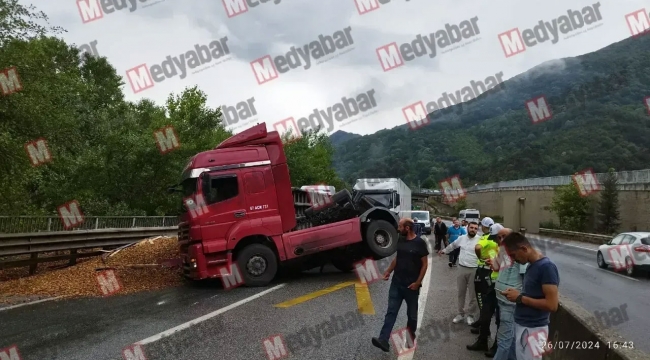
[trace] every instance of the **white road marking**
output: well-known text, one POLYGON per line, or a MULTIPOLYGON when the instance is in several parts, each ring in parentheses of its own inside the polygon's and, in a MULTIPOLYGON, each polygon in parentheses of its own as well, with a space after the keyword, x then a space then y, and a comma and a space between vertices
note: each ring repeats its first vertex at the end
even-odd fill
POLYGON ((51 298, 39 300, 31 302, 14 305, 6 307, 0 308, 0 311, 3 311, 12 309, 24 306, 31 305, 48 301, 59 299, 61 297, 53 297, 55 298, 51 298))
POLYGON ((626 279, 635 281, 639 281, 640 280, 630 277, 615 272, 609 271, 605 270, 607 269, 602 269, 596 266, 588 264, 583 263, 583 265, 585 265, 589 267, 591 267, 609 274, 616 275, 622 277, 626 279))
MULTIPOLYGON (((432 262, 433 253, 431 245, 427 237, 423 236, 430 254, 429 253, 428 260, 428 266, 427 271, 424 277, 422 282, 422 286, 420 290, 420 295, 418 301, 418 313, 417 328, 420 329, 422 323, 426 305, 430 284, 430 278, 431 274, 432 262)), ((413 350, 403 355, 398 356, 397 360, 410 360, 412 359, 417 348, 417 345, 413 350)), ((415 333, 419 333, 418 329, 415 333)))
POLYGON ((150 337, 142 340, 133 345, 145 345, 159 340, 172 334, 186 329, 197 324, 233 309, 239 306, 249 302, 281 288, 287 284, 281 284, 261 292, 257 294, 241 300, 225 307, 197 318, 188 322, 182 324, 150 337))

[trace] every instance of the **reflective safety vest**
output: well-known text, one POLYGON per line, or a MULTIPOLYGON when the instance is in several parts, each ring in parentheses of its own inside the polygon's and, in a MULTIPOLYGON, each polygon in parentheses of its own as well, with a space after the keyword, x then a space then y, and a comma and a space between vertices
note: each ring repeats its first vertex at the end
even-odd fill
MULTIPOLYGON (((499 253, 499 248, 498 244, 494 241, 488 238, 490 234, 486 234, 481 237, 477 244, 481 246, 480 257, 477 262, 479 267, 487 267, 487 264, 485 263, 485 259, 492 259, 492 261, 497 261, 498 251, 499 253)), ((491 274, 491 279, 496 280, 498 276, 498 271, 493 270, 491 274)))

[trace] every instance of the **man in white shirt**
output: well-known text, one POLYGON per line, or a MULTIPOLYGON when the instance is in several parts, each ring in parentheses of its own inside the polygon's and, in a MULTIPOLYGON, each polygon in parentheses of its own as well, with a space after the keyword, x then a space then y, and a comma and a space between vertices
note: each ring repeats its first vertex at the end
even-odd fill
POLYGON ((474 281, 474 276, 478 263, 478 259, 475 252, 475 248, 480 238, 477 234, 478 230, 478 223, 472 221, 468 226, 466 235, 460 236, 457 240, 450 244, 444 249, 438 252, 439 255, 447 254, 460 247, 460 252, 458 262, 459 263, 457 279, 458 293, 458 307, 459 313, 453 320, 454 323, 459 323, 466 318, 468 325, 474 323, 476 315, 478 311, 478 306, 475 294, 474 281), (465 306, 466 295, 469 295, 469 305, 466 313, 465 306))

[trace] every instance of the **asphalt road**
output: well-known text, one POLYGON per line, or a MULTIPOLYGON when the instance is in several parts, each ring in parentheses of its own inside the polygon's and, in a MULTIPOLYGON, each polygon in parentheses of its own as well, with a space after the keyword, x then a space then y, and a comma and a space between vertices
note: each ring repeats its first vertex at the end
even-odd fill
MULTIPOLYGON (((218 282, 208 282, 153 292, 103 298, 51 301, 0 311, 0 349, 16 345, 22 360, 41 359, 123 359, 122 350, 140 342, 147 360, 168 359, 393 359, 431 359, 433 354, 440 359, 485 359, 482 353, 472 353, 464 348, 474 340, 467 325, 450 323, 456 311, 455 269, 448 268, 445 257, 433 256, 421 295, 419 320, 421 331, 415 351, 398 357, 395 344, 387 355, 371 345, 370 338, 378 335, 386 308, 389 283, 381 280, 368 286, 371 303, 357 300, 357 291, 352 285, 286 308, 273 306, 292 299, 356 279, 355 274, 345 274, 329 268, 322 273, 314 271, 291 278, 282 278, 265 288, 238 288, 224 291, 218 282), (265 340, 274 339, 279 334, 287 351, 287 356, 269 357, 264 345, 265 340), (321 326, 327 325, 333 318, 340 318, 338 326, 328 327, 331 332, 319 332, 321 326)), ((623 305, 629 317, 623 324, 609 326, 641 349, 649 351, 647 325, 650 319, 647 278, 631 279, 608 270, 597 269, 594 246, 580 243, 551 243, 534 241, 558 266, 561 278, 560 293, 570 298, 591 312, 608 312, 623 305)), ((403 306, 394 330, 404 327, 407 322, 403 306)), ((380 272, 386 266, 387 261, 379 265, 380 272)))
POLYGON ((560 274, 560 283, 559 290, 560 294, 569 298, 590 312, 596 317, 600 317, 602 326, 613 330, 622 336, 625 341, 633 341, 635 347, 650 353, 650 336, 648 331, 650 322, 650 280, 646 274, 633 278, 617 273, 610 268, 606 270, 598 268, 596 261, 597 245, 575 242, 559 241, 545 236, 529 235, 534 242, 557 266, 560 274), (626 310, 628 320, 623 319, 620 324, 614 324, 618 320, 616 312, 626 310))
MULTIPOLYGON (((486 359, 482 353, 472 353, 464 348, 475 339, 466 324, 451 324, 456 311, 455 269, 448 268, 445 257, 432 256, 430 269, 421 293, 419 321, 423 330, 414 351, 398 356, 393 345, 389 354, 372 346, 370 338, 379 334, 386 308, 389 282, 380 280, 367 286, 371 301, 358 301, 355 286, 350 286, 287 308, 279 308, 274 305, 342 283, 356 280, 356 276, 326 268, 324 272, 314 271, 292 278, 283 278, 265 288, 238 288, 224 291, 218 283, 211 282, 147 293, 91 299, 56 300, 0 311, 0 349, 16 345, 22 360, 64 359, 85 360, 122 359, 122 350, 145 339, 142 348, 147 360, 168 359, 270 359, 264 346, 264 340, 280 335, 288 352, 286 357, 280 355, 274 359, 430 359, 433 354, 442 359, 486 359), (340 316, 339 325, 329 332, 323 332, 328 338, 318 336, 320 325, 330 321, 340 316), (368 314, 361 314, 359 308, 363 308, 368 314)), ((405 305, 399 315, 395 331, 406 326, 405 305)), ((388 264, 383 261, 379 266, 380 272, 388 264)))

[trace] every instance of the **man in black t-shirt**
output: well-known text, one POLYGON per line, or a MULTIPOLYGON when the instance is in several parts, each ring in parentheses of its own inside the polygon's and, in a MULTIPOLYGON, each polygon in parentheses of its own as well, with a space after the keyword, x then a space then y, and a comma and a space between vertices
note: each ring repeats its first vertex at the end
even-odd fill
POLYGON ((389 291, 388 307, 383 326, 378 338, 372 338, 373 345, 387 352, 391 349, 388 341, 403 301, 407 303, 407 326, 411 335, 411 340, 415 341, 415 332, 417 328, 418 300, 421 284, 428 267, 428 257, 429 253, 426 242, 413 232, 414 224, 412 219, 405 218, 400 220, 398 230, 402 236, 399 240, 395 257, 383 275, 384 280, 389 280, 390 274, 394 272, 389 291))

